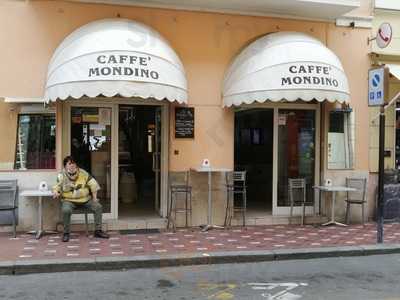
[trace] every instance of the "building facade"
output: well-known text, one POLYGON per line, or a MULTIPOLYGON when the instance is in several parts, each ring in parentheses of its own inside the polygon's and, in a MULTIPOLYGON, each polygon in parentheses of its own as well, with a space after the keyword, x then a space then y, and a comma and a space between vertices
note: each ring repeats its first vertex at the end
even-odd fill
MULTIPOLYGON (((248 225, 287 223, 290 210, 287 189, 288 178, 306 177, 308 198, 323 215, 330 211, 330 203, 312 187, 330 179, 335 184, 344 184, 346 177, 371 178, 369 109, 367 103, 368 71, 371 63, 367 41, 371 34, 372 2, 348 0, 338 4, 327 4, 323 1, 312 1, 308 4, 289 0, 291 9, 274 1, 265 6, 228 7, 221 0, 218 7, 188 7, 177 4, 170 6, 160 1, 147 8, 142 1, 121 4, 116 1, 39 1, 4 1, 0 4, 1 44, 0 94, 4 100, 0 102, 0 125, 3 130, 3 142, 0 147, 0 179, 17 178, 20 189, 37 188, 42 180, 52 185, 66 155, 73 154, 81 166, 93 174, 103 187, 100 196, 109 229, 164 228, 168 200, 168 185, 177 171, 190 171, 190 181, 193 188, 193 227, 207 222, 208 187, 206 174, 195 171, 207 158, 213 168, 231 170, 246 170, 248 187, 248 225)), ((214 172, 212 182, 214 187, 212 204, 213 222, 223 224, 226 204, 225 172, 214 172)), ((32 199, 19 197, 19 229, 29 229, 36 221, 36 202, 32 199)), ((53 227, 59 219, 57 200, 46 199, 44 214, 46 227, 53 227)), ((374 213, 373 188, 369 188, 368 199, 369 217, 374 213)), ((344 215, 343 195, 339 195, 337 210, 339 218, 344 215)), ((75 215, 75 222, 80 223, 83 216, 75 215)), ((354 219, 359 218, 360 213, 354 210, 354 219)), ((295 207, 295 214, 300 214, 300 207, 295 207)), ((306 212, 312 214, 312 204, 306 212)))
MULTIPOLYGON (((371 66, 375 66, 386 65, 389 69, 390 76, 389 79, 389 90, 388 101, 392 100, 400 91, 400 55, 400 45, 399 36, 400 24, 399 20, 400 12, 400 7, 398 3, 391 1, 375 1, 373 25, 373 36, 378 33, 380 25, 384 23, 389 23, 392 28, 393 34, 391 41, 386 48, 379 48, 376 42, 370 42, 370 48, 371 66)), ((386 117, 385 128, 385 149, 387 154, 385 157, 385 169, 399 169, 399 147, 400 143, 398 131, 399 126, 398 121, 399 117, 397 101, 393 101, 392 105, 388 106, 385 113, 386 117)), ((375 118, 379 112, 379 108, 370 108, 370 130, 371 134, 370 147, 370 171, 376 175, 378 171, 378 141, 379 135, 378 131, 379 125, 379 118, 375 118)))

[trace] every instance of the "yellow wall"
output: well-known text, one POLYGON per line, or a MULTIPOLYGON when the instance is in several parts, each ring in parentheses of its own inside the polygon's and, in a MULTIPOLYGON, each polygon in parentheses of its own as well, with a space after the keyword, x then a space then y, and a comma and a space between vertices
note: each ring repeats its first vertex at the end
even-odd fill
MULTIPOLYGON (((195 140, 176 140, 173 135, 173 109, 171 109, 170 138, 170 169, 177 170, 197 166, 203 158, 209 158, 213 166, 222 167, 233 167, 233 110, 222 108, 221 95, 221 87, 224 73, 229 63, 245 45, 262 35, 277 31, 295 31, 304 32, 318 38, 336 53, 342 61, 349 79, 352 96, 352 106, 356 112, 357 131, 356 136, 356 168, 368 169, 368 141, 366 97, 368 59, 364 45, 370 30, 339 28, 327 23, 273 18, 218 14, 195 12, 77 3, 58 1, 7 1, 0 2, 0 28, 5 29, 0 36, 0 43, 8 46, 0 48, 1 65, 0 72, 0 96, 39 97, 43 96, 47 67, 52 53, 65 37, 74 30, 94 20, 116 17, 119 13, 121 17, 143 22, 152 27, 167 39, 181 58, 187 74, 189 93, 189 106, 195 106, 195 140), (174 154, 177 149, 179 154, 174 154)), ((4 148, 4 144, 0 146, 0 162, 7 158, 3 153, 9 153, 11 148, 16 147, 14 142, 4 148)), ((7 114, 4 107, 0 105, 1 115, 7 114)), ((13 128, 9 135, 14 136, 17 132, 13 128)))
MULTIPOLYGON (((395 111, 396 103, 386 109, 385 116, 385 150, 391 151, 391 157, 385 157, 385 161, 384 163, 385 169, 395 168, 395 134, 396 134, 395 130, 396 116, 395 111)), ((379 114, 379 108, 369 108, 370 124, 370 150, 369 154, 370 166, 370 172, 378 172, 378 165, 379 143, 379 117, 376 116, 379 114)), ((400 81, 392 79, 389 85, 389 99, 392 99, 400 90, 400 81)))
MULTIPOLYGON (((349 81, 351 100, 351 106, 355 114, 355 121, 356 125, 355 130, 355 169, 368 170, 368 146, 369 142, 367 93, 368 85, 368 71, 370 64, 368 53, 368 49, 365 42, 370 34, 370 30, 355 30, 350 28, 338 27, 333 25, 329 25, 327 33, 327 46, 338 56, 341 61, 349 81)), ((327 106, 332 107, 333 105, 327 106)))
MULTIPOLYGON (((400 28, 400 13, 395 11, 390 11, 376 10, 373 22, 373 36, 375 35, 379 27, 383 22, 387 22, 391 24, 393 31, 393 35, 391 43, 385 48, 382 49, 378 47, 375 41, 371 42, 370 47, 372 52, 379 53, 379 56, 373 58, 373 63, 386 63, 399 64, 400 56, 400 36, 399 32, 400 28)), ((385 157, 385 168, 395 168, 395 127, 396 118, 395 115, 395 110, 396 104, 394 103, 391 107, 387 108, 385 115, 386 116, 385 127, 385 150, 391 150, 391 157, 385 157)), ((375 118, 379 112, 379 108, 369 108, 370 122, 370 149, 369 153, 370 169, 371 172, 378 172, 379 132, 379 118, 375 118)), ((393 78, 391 78, 389 86, 389 95, 388 100, 391 100, 400 90, 400 81, 393 78)))

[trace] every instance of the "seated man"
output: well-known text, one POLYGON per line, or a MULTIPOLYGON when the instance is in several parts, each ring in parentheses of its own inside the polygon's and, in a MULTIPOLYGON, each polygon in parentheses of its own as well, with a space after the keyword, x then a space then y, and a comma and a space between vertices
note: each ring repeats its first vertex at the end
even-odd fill
POLYGON ((64 227, 63 242, 69 242, 71 216, 72 212, 75 207, 82 206, 94 212, 95 228, 94 236, 100 238, 106 238, 110 237, 106 233, 102 231, 102 207, 97 198, 97 192, 100 188, 96 180, 84 170, 79 168, 72 156, 65 157, 63 162, 64 168, 61 173, 57 175, 57 182, 53 189, 54 198, 60 198, 62 203, 61 207, 63 216, 64 227))

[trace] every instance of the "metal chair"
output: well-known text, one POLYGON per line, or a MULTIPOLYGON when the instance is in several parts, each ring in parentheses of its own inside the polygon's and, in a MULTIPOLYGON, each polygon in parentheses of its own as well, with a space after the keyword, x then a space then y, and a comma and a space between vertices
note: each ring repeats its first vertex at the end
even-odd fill
POLYGON ((192 188, 190 185, 190 171, 185 171, 183 172, 169 172, 169 195, 167 211, 167 227, 168 229, 171 223, 175 232, 176 228, 176 219, 177 213, 185 213, 185 225, 187 228, 189 224, 188 220, 190 216, 190 225, 192 225, 192 188), (179 207, 177 204, 180 195, 184 195, 184 207, 179 207))
POLYGON ((362 209, 362 223, 364 226, 365 216, 365 211, 366 195, 367 179, 365 178, 346 178, 346 186, 354 188, 358 191, 350 192, 346 192, 346 197, 345 201, 347 202, 345 221, 347 225, 350 221, 350 210, 351 204, 356 204, 361 205, 362 209))
MULTIPOLYGON (((85 232, 86 236, 89 236, 89 226, 88 217, 88 213, 90 213, 89 209, 88 209, 84 207, 77 207, 73 210, 72 214, 84 214, 85 220, 85 232)), ((56 231, 58 232, 63 231, 63 223, 62 221, 58 221, 56 225, 56 231), (62 227, 62 229, 59 228, 62 227)), ((60 214, 59 219, 61 220, 62 218, 61 211, 60 209, 60 214)))
POLYGON ((227 201, 225 217, 224 226, 231 226, 231 221, 234 216, 235 212, 241 212, 242 214, 243 226, 246 226, 246 218, 247 198, 246 175, 246 171, 235 171, 227 173, 226 174, 227 201), (235 200, 235 195, 241 195, 241 201, 240 205, 236 205, 235 200))
POLYGON ((85 220, 85 230, 86 236, 89 236, 89 230, 88 217, 89 209, 88 209, 84 207, 78 207, 73 210, 73 214, 84 214, 85 220))
POLYGON ((290 206, 290 217, 289 221, 290 225, 292 223, 293 211, 294 206, 301 205, 302 209, 301 224, 304 225, 305 212, 306 202, 307 201, 306 194, 306 180, 303 178, 289 178, 288 181, 289 196, 290 206), (300 192, 296 192, 296 198, 293 194, 294 190, 303 190, 300 192))
POLYGON ((1 180, 0 183, 0 211, 11 211, 12 213, 13 236, 16 237, 16 222, 17 224, 16 209, 18 208, 18 204, 17 195, 18 189, 17 180, 1 180))

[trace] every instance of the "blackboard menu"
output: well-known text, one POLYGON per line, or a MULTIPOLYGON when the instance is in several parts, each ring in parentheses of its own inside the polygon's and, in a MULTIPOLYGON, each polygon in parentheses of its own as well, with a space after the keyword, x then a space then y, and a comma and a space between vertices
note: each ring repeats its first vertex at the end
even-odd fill
POLYGON ((176 107, 175 110, 175 138, 194 138, 194 108, 184 107, 176 107))

